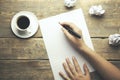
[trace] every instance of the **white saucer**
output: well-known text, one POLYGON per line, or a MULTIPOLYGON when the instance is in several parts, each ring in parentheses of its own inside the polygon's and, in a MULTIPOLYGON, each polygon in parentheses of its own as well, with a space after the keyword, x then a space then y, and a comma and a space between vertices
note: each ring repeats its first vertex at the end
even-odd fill
POLYGON ((24 38, 28 38, 32 36, 37 32, 38 28, 38 20, 36 16, 32 13, 27 11, 22 11, 18 13, 14 16, 13 17, 11 23, 11 28, 13 32, 17 37, 24 38), (22 15, 25 15, 29 17, 31 24, 30 22, 31 27, 30 27, 29 31, 28 31, 24 33, 20 33, 15 26, 17 18, 22 15))

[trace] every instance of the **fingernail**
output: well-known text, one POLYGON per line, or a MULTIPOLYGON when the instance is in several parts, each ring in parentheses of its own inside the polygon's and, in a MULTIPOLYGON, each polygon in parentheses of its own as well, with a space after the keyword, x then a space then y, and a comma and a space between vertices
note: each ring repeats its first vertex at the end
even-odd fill
POLYGON ((60 70, 59 74, 62 73, 60 70))
POLYGON ((84 62, 83 67, 86 67, 84 62))
POLYGON ((88 69, 86 63, 84 65, 85 69, 88 69))
POLYGON ((63 62, 63 66, 64 64, 66 62, 63 62))
POLYGON ((73 60, 77 61, 76 57, 73 56, 73 60))
POLYGON ((73 59, 76 59, 74 58, 76 57, 72 56, 73 59))
POLYGON ((88 72, 89 71, 89 67, 88 69, 87 64, 85 64, 85 68, 88 72))
POLYGON ((67 56, 66 60, 69 61, 69 58, 67 56))
POLYGON ((59 74, 60 75, 63 73, 60 71, 59 74))

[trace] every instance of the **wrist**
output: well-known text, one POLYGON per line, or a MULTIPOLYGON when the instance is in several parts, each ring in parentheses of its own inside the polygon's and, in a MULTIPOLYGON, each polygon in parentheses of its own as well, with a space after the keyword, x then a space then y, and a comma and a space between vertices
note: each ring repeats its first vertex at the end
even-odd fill
POLYGON ((81 47, 80 46, 79 51, 88 56, 89 54, 89 56, 94 54, 97 53, 86 45, 85 45, 81 47))
POLYGON ((84 43, 83 42, 82 47, 81 45, 78 49, 81 51, 83 51, 87 50, 88 46, 84 43))

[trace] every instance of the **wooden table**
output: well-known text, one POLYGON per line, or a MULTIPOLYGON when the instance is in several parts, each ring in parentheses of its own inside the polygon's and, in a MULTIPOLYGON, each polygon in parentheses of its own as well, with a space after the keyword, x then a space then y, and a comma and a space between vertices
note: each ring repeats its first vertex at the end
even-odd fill
MULTIPOLYGON (((41 19, 59 14, 61 13, 70 11, 75 9, 82 8, 84 13, 87 24, 91 37, 94 47, 97 53, 99 54, 116 65, 116 66, 120 68, 120 48, 118 48, 110 47, 108 43, 108 35, 116 33, 120 33, 120 0, 77 0, 76 7, 69 9, 65 8, 63 2, 65 0, 0 0, 0 80, 54 80, 49 61, 45 47, 40 30, 31 38, 27 39, 22 39, 18 38, 12 33, 11 28, 10 26, 12 17, 18 12, 24 10, 30 11, 34 13, 39 18, 37 19, 41 19), (103 7, 106 11, 104 16, 102 17, 93 17, 88 14, 88 9, 89 11, 90 6, 95 5, 99 5, 99 4, 103 6, 103 7)), ((95 72, 91 74, 93 79, 91 80, 100 80, 99 75, 95 72)))

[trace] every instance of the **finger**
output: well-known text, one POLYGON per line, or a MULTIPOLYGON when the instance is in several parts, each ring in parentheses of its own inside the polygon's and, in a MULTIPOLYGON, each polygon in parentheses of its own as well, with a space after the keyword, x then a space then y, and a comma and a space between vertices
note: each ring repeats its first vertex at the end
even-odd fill
POLYGON ((62 78, 66 80, 70 80, 70 78, 66 76, 63 72, 59 72, 59 74, 62 78))
POLYGON ((63 63, 63 66, 65 70, 69 77, 73 79, 73 76, 69 68, 66 63, 63 63))
POLYGON ((73 59, 72 57, 75 68, 78 73, 82 74, 82 72, 77 60, 74 56, 73 59))
POLYGON ((62 28, 63 31, 65 35, 69 40, 73 40, 74 38, 74 36, 69 33, 66 29, 62 28))
POLYGON ((66 63, 67 61, 68 66, 71 71, 73 75, 76 75, 77 73, 75 69, 75 67, 74 67, 69 59, 70 58, 66 58, 66 63))
MULTIPOLYGON (((71 29, 78 34, 80 34, 82 36, 82 31, 74 24, 69 22, 63 22, 59 24, 62 25, 64 29, 65 28, 65 29, 70 29, 68 28, 69 26, 71 29), (66 25, 67 25, 67 26, 66 25), (65 27, 66 26, 66 27, 65 27)), ((74 36, 72 35, 72 36, 74 36)))
POLYGON ((60 22, 60 26, 61 25, 64 27, 66 25, 73 29, 73 32, 74 30, 77 34, 78 33, 82 35, 82 31, 73 23, 69 22, 60 22))
POLYGON ((90 76, 89 70, 86 64, 84 64, 83 69, 84 67, 84 71, 86 76, 90 76))
POLYGON ((81 31, 75 24, 70 22, 60 22, 60 25, 65 26, 63 25, 67 25, 75 31, 76 31, 80 30, 81 31))

